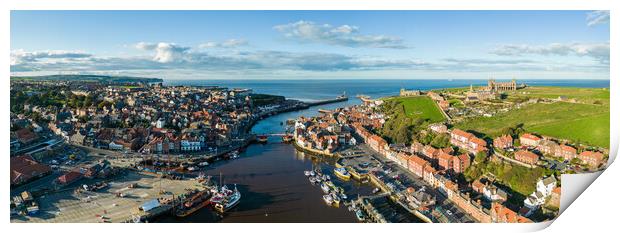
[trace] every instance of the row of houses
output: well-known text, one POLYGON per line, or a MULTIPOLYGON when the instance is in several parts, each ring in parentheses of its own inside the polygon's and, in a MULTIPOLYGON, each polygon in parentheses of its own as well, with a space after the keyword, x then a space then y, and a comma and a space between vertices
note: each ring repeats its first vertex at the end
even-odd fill
MULTIPOLYGON (((565 160, 570 161, 576 158, 580 160, 583 163, 591 167, 595 168, 601 165, 604 161, 604 154, 598 151, 593 151, 585 150, 580 153, 578 153, 577 149, 567 144, 559 144, 553 140, 542 137, 542 138, 529 133, 525 133, 519 136, 519 141, 521 145, 530 148, 534 148, 544 155, 548 155, 554 157, 561 158, 565 160)), ((533 165, 537 164, 540 156, 526 149, 522 149, 515 152, 514 157, 518 161, 533 165)), ((503 135, 493 140, 493 146, 502 150, 506 149, 513 148, 513 138, 509 135, 503 135)))

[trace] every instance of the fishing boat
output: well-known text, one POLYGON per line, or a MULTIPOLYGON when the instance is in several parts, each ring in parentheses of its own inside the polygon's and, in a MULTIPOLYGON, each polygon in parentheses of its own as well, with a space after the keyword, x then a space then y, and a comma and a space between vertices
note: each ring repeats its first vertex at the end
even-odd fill
POLYGON ((326 204, 331 205, 333 204, 333 199, 331 195, 323 195, 323 198, 326 203, 326 204))
POLYGON ((234 190, 229 190, 225 185, 221 188, 220 192, 216 193, 211 200, 214 204, 214 208, 218 211, 222 213, 227 211, 231 209, 237 205, 240 201, 241 197, 241 193, 237 190, 236 184, 234 190))
POLYGON ((359 221, 365 221, 365 215, 362 210, 358 209, 355 212, 356 216, 359 221))
POLYGON ((324 182, 322 182, 320 186, 324 193, 329 193, 330 189, 330 187, 324 182))
POLYGON ((268 137, 265 135, 261 135, 257 136, 257 138, 258 142, 262 143, 266 143, 268 141, 268 137))
POLYGON ((210 201, 211 193, 207 190, 203 190, 201 191, 195 192, 189 197, 184 201, 182 205, 174 211, 175 216, 180 217, 185 217, 190 215, 206 206, 210 205, 210 201))
POLYGON ((351 175, 344 167, 339 167, 341 168, 335 168, 334 171, 337 176, 343 179, 350 179, 351 175))

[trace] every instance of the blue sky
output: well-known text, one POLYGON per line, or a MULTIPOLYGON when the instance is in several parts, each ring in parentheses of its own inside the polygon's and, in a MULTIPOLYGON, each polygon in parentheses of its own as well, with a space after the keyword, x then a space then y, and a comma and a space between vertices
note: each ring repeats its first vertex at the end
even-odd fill
POLYGON ((153 76, 174 79, 227 78, 416 78, 508 78, 581 79, 609 79, 609 12, 601 11, 11 11, 11 73, 17 75, 72 73, 153 76))

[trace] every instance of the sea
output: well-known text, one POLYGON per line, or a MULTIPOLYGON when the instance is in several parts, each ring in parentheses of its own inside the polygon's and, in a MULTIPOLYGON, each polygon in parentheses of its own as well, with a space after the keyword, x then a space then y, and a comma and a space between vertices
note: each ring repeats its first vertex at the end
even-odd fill
MULTIPOLYGON (((270 137, 268 144, 254 144, 249 146, 245 152, 241 153, 238 159, 218 162, 209 166, 204 172, 214 177, 223 176, 224 183, 231 187, 236 186, 242 194, 242 199, 237 207, 222 215, 215 213, 207 208, 201 210, 188 217, 180 218, 169 216, 158 218, 156 222, 192 223, 229 222, 289 222, 312 223, 335 222, 339 223, 358 222, 353 212, 348 211, 346 207, 335 207, 326 205, 322 199, 323 193, 319 187, 310 183, 304 174, 305 170, 319 168, 333 177, 334 159, 313 157, 298 151, 291 145, 283 143, 276 137, 270 137)), ((374 98, 385 96, 398 95, 400 88, 422 90, 486 85, 488 80, 464 80, 457 80, 165 80, 164 85, 216 86, 232 88, 250 88, 255 93, 281 95, 287 98, 305 101, 314 101, 334 98, 340 95, 345 94, 350 97, 348 101, 316 106, 303 110, 279 114, 259 121, 251 130, 257 134, 264 134, 285 132, 286 120, 304 116, 313 116, 318 114, 318 109, 332 109, 361 103, 356 95, 365 95, 374 98)), ((548 86, 610 88, 609 80, 518 80, 518 83, 524 83, 530 86, 548 86)), ((349 197, 371 194, 372 187, 368 184, 351 181, 335 180, 336 184, 343 187, 349 197)), ((414 218, 413 222, 423 222, 414 218)))

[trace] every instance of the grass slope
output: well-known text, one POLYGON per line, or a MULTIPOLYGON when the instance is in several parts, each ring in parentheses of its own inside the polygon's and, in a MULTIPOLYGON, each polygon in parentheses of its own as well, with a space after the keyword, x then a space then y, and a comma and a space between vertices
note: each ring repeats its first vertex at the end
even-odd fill
POLYGON ((389 99, 389 101, 398 101, 404 108, 406 116, 413 119, 417 118, 427 120, 430 122, 438 122, 446 120, 437 105, 430 97, 424 96, 417 96, 415 97, 398 97, 389 99))
POLYGON ((530 105, 491 117, 479 117, 470 119, 456 124, 457 128, 475 131, 485 134, 490 137, 494 137, 499 136, 504 128, 520 124, 524 124, 524 128, 529 131, 558 138, 566 139, 577 142, 578 141, 591 145, 609 148, 610 116, 610 110, 608 105, 599 105, 559 102, 549 104, 539 103, 530 105))

